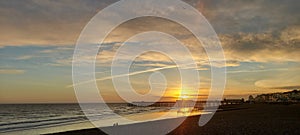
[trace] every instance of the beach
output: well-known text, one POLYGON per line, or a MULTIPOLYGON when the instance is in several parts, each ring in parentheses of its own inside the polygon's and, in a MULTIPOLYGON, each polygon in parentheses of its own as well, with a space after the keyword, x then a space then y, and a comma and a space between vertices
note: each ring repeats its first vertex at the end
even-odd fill
MULTIPOLYGON (((243 104, 241 105, 233 105, 221 106, 220 109, 207 124, 202 127, 198 127, 199 116, 192 116, 187 118, 181 125, 168 134, 173 135, 180 135, 213 134, 300 134, 300 104, 292 104, 288 105, 280 104, 243 104)), ((57 133, 52 133, 55 135, 104 135, 105 133, 97 128, 93 128, 89 129, 85 129, 81 130, 69 131, 57 133)), ((124 134, 130 128, 138 127, 142 124, 147 124, 154 125, 158 122, 172 121, 176 121, 182 118, 176 118, 174 119, 163 120, 157 121, 152 121, 143 123, 124 125, 114 127, 110 127, 102 128, 106 130, 124 129, 124 134)))

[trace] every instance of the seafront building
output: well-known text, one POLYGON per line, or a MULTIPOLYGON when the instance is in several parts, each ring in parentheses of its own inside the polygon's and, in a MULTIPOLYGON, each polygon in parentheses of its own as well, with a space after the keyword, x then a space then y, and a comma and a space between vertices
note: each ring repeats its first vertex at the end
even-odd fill
POLYGON ((273 103, 280 102, 278 103, 282 102, 295 103, 300 102, 300 90, 294 90, 292 91, 280 93, 276 93, 264 94, 258 95, 254 98, 250 94, 249 98, 249 102, 252 103, 273 103))

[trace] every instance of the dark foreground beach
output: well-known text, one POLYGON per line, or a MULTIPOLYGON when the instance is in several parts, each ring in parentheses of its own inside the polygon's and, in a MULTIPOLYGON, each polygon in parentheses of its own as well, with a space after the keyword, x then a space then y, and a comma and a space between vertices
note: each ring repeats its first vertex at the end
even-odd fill
MULTIPOLYGON (((169 133, 171 135, 188 135, 211 134, 290 134, 294 135, 300 134, 300 104, 280 105, 282 104, 244 104, 242 105, 233 105, 220 107, 223 111, 218 111, 210 121, 204 127, 199 127, 198 124, 199 116, 195 116, 189 117, 176 129, 169 133)), ((58 133, 53 133, 56 135, 104 135, 105 133, 100 130, 96 128, 94 129, 87 129, 75 131, 70 131, 58 133)), ((128 129, 128 127, 134 127, 140 124, 132 124, 130 125, 120 126, 116 127, 119 128, 128 129)), ((155 124, 156 121, 152 122, 145 122, 155 124)))

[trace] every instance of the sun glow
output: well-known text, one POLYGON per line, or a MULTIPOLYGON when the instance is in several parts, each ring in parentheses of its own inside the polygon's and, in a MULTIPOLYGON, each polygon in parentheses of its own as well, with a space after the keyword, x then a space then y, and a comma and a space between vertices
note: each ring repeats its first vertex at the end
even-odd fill
POLYGON ((166 92, 164 96, 168 97, 172 97, 173 101, 180 100, 197 100, 197 96, 198 92, 197 94, 198 91, 195 91, 190 89, 186 89, 178 88, 179 87, 171 89, 170 89, 166 92))
POLYGON ((190 97, 186 95, 183 95, 179 97, 182 99, 188 99, 190 97))
POLYGON ((193 96, 193 95, 197 94, 193 92, 196 92, 190 89, 182 89, 180 90, 179 91, 180 95, 179 93, 179 99, 184 100, 190 100, 188 99, 192 100, 193 96))

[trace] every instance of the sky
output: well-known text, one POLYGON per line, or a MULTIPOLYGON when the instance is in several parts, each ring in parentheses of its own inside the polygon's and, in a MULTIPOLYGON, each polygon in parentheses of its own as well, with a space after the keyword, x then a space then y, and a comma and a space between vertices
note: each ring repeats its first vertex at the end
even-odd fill
MULTIPOLYGON (((72 81, 72 59, 76 42, 82 30, 92 17, 104 8, 116 2, 112 0, 19 0, 0 0, 0 7, 0 42, 0 103, 58 103, 77 102, 72 81)), ((253 0, 249 1, 239 0, 234 1, 224 0, 184 0, 202 13, 216 31, 223 48, 226 60, 227 76, 224 98, 246 98, 250 95, 274 92, 281 92, 300 88, 300 17, 299 10, 300 0, 253 0)), ((97 56, 96 67, 96 74, 97 84, 106 101, 111 102, 120 102, 124 101, 116 94, 111 77, 110 64, 117 50, 123 42, 133 45, 140 45, 155 44, 159 45, 168 44, 164 42, 152 42, 155 40, 146 40, 141 37, 137 37, 126 41, 130 37, 145 31, 154 30, 170 34, 179 39, 192 53, 194 58, 197 62, 197 70, 201 79, 199 99, 205 99, 210 88, 210 66, 204 51, 200 44, 191 33, 179 24, 166 19, 151 17, 142 17, 125 22, 113 30, 106 38, 101 47, 97 56)), ((146 94, 150 88, 148 80, 152 73, 158 71, 164 75, 168 83, 163 100, 168 101, 175 100, 180 92, 180 77, 173 61, 165 55, 155 52, 147 52, 137 57, 131 66, 130 73, 131 86, 140 94, 146 94)), ((185 57, 174 49, 172 53, 185 57)))

